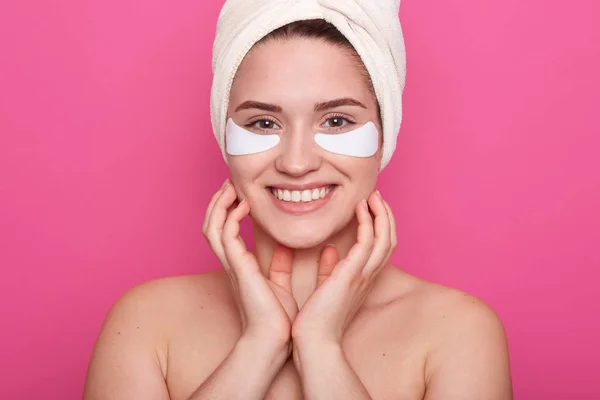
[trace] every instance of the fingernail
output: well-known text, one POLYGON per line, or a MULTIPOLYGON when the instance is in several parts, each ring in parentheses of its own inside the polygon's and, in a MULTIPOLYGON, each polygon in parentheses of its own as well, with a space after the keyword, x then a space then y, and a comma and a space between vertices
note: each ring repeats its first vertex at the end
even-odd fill
POLYGON ((376 190, 376 192, 380 199, 382 198, 382 196, 379 190, 376 190))
POLYGON ((362 200, 362 204, 367 210, 368 208, 367 200, 365 199, 362 200))
POLYGON ((226 179, 221 188, 223 190, 224 190, 228 187, 229 183, 229 179, 226 179))
POLYGON ((335 247, 333 244, 327 244, 325 247, 325 248, 330 247, 336 248, 335 247))

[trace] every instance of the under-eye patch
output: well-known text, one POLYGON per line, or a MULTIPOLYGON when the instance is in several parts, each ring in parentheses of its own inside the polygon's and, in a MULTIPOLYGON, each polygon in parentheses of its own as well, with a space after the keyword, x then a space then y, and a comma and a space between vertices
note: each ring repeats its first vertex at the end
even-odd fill
MULTIPOLYGON (((369 122, 364 125, 352 131, 339 134, 317 133, 314 137, 315 141, 319 146, 328 151, 335 154, 364 158, 373 156, 377 151, 379 147, 379 136, 375 123, 369 122)), ((239 126, 230 118, 227 123, 226 132, 226 150, 229 155, 245 155, 254 154, 266 151, 278 145, 280 141, 280 136, 276 134, 263 135, 254 133, 239 126)))
POLYGON ((329 152, 342 155, 357 157, 370 157, 377 153, 379 145, 379 136, 377 128, 373 122, 369 122, 361 127, 346 133, 334 134, 316 133, 315 140, 318 145, 329 152))
POLYGON ((280 136, 275 134, 265 135, 255 134, 235 124, 231 118, 227 121, 226 132, 226 152, 231 155, 246 155, 258 153, 266 151, 276 146, 280 141, 280 136))

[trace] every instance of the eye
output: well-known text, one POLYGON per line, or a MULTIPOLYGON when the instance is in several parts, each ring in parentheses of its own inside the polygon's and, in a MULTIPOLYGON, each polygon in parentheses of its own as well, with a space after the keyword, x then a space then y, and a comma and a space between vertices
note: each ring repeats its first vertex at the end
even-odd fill
POLYGON ((325 126, 335 128, 337 128, 345 126, 348 122, 345 118, 337 117, 332 117, 334 118, 330 118, 326 121, 325 126))
POLYGON ((348 118, 341 116, 330 116, 325 122, 322 126, 326 128, 329 128, 335 130, 340 130, 347 127, 349 125, 354 124, 354 121, 352 121, 348 118))
POLYGON ((246 125, 246 127, 254 128, 258 130, 266 131, 270 130, 279 129, 281 128, 273 121, 268 119, 262 119, 253 121, 246 125))

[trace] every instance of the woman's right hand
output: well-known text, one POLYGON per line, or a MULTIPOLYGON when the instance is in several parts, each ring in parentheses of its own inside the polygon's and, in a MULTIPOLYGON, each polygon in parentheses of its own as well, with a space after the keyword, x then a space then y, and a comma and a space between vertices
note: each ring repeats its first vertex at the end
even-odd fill
MULTIPOLYGON (((221 262, 231 281, 242 321, 242 336, 252 340, 265 341, 271 344, 281 346, 289 345, 291 334, 291 325, 298 312, 298 306, 292 295, 291 282, 291 272, 293 257, 292 250, 280 245, 276 247, 269 269, 268 280, 263 274, 256 258, 246 247, 240 235, 240 222, 250 213, 250 206, 246 200, 237 203, 237 194, 232 184, 227 180, 219 191, 214 195, 209 204, 202 231, 212 250, 221 262)), ((291 351, 290 345, 287 352, 291 351)))

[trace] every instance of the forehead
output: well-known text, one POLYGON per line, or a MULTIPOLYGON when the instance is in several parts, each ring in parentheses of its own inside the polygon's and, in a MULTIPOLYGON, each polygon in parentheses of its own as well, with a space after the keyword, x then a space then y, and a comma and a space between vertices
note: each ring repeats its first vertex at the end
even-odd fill
POLYGON ((251 98, 255 100, 276 102, 283 105, 287 102, 293 103, 321 100, 328 100, 334 97, 353 97, 367 104, 372 96, 365 78, 365 70, 357 56, 342 47, 316 39, 293 38, 285 40, 272 40, 258 45, 248 53, 237 72, 231 91, 230 103, 242 102, 251 98))

